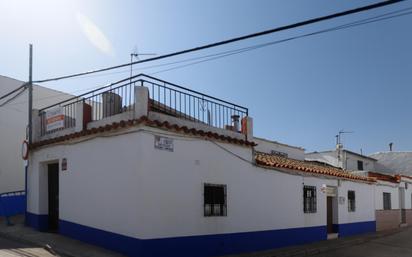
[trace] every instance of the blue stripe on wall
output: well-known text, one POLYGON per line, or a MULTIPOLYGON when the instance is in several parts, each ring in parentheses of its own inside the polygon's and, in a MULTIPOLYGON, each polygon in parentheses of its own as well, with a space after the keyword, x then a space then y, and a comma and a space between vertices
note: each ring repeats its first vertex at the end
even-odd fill
POLYGON ((348 223, 344 224, 334 224, 334 228, 335 226, 337 230, 336 232, 339 233, 339 237, 343 237, 360 234, 371 232, 375 232, 376 230, 376 221, 369 221, 365 222, 348 223))
POLYGON ((11 195, 9 196, 4 196, 0 197, 0 216, 11 216, 19 214, 23 214, 25 211, 25 199, 26 199, 25 195, 11 195))
POLYGON ((40 215, 27 212, 26 215, 26 224, 31 227, 35 228, 36 230, 43 231, 47 231, 48 229, 48 215, 40 215))
POLYGON ((164 257, 168 256, 191 257, 195 256, 200 257, 213 256, 238 253, 258 251, 293 245, 308 243, 327 239, 327 230, 325 226, 288 229, 254 232, 224 234, 180 237, 156 239, 139 239, 125 236, 89 227, 66 221, 60 220, 59 225, 59 232, 64 235, 131 256, 150 257, 164 257))

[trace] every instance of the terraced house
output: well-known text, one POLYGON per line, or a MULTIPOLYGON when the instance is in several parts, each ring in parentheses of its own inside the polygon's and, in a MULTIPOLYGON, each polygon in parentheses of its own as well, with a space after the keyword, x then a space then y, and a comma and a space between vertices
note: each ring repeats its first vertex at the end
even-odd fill
POLYGON ((144 75, 140 75, 33 112, 34 142, 30 146, 29 159, 27 220, 29 225, 41 231, 51 231, 121 252, 129 256, 214 256, 245 252, 251 252, 327 239, 332 236, 342 236, 376 231, 375 198, 376 178, 352 173, 339 168, 313 161, 305 161, 304 149, 287 145, 253 136, 253 122, 247 108, 158 79, 144 75))

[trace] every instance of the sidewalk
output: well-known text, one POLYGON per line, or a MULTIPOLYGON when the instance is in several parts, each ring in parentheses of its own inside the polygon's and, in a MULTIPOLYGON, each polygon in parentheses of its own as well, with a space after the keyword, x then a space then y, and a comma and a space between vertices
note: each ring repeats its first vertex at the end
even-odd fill
POLYGON ((380 238, 396 234, 408 229, 410 228, 401 228, 399 229, 391 230, 365 234, 361 235, 343 238, 320 241, 314 243, 288 247, 265 251, 252 253, 221 256, 224 257, 298 257, 311 256, 324 253, 342 248, 361 244, 380 238))
MULTIPOLYGON (((47 244, 62 257, 125 257, 125 256, 88 244, 57 234, 51 233, 39 232, 23 225, 23 216, 17 216, 10 219, 16 225, 12 226, 6 226, 3 218, 0 218, 0 237, 2 237, 17 241, 28 243, 43 247, 47 244)), ((348 237, 339 239, 327 240, 314 243, 260 252, 225 256, 226 257, 297 257, 310 256, 364 243, 380 238, 396 234, 410 228, 403 228, 394 230, 365 234, 364 235, 348 237)))
POLYGON ((11 220, 14 226, 6 226, 4 218, 0 217, 0 237, 2 237, 16 241, 33 244, 38 246, 43 247, 47 244, 51 246, 54 251, 59 255, 63 257, 123 257, 125 256, 88 244, 57 234, 51 233, 39 232, 31 228, 23 226, 24 218, 23 216, 16 216, 11 218, 11 220))

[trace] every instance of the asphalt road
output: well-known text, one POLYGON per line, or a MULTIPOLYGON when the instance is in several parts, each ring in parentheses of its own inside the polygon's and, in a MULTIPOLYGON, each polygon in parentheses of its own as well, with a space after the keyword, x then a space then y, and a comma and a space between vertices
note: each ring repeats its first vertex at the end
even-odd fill
POLYGON ((412 257, 412 229, 408 229, 393 235, 388 236, 372 240, 368 242, 328 252, 313 256, 320 257, 363 257, 367 256, 380 257, 412 257))
POLYGON ((56 257, 45 250, 39 247, 34 246, 14 241, 0 237, 0 257, 56 257))

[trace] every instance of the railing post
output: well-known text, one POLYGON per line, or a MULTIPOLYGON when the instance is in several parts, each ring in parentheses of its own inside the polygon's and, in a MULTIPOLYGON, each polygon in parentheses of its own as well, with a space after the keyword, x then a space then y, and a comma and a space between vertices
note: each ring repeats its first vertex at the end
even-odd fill
POLYGON ((149 102, 149 91, 147 87, 141 86, 135 86, 134 89, 134 96, 135 101, 134 106, 134 118, 137 119, 143 116, 148 116, 149 102))

